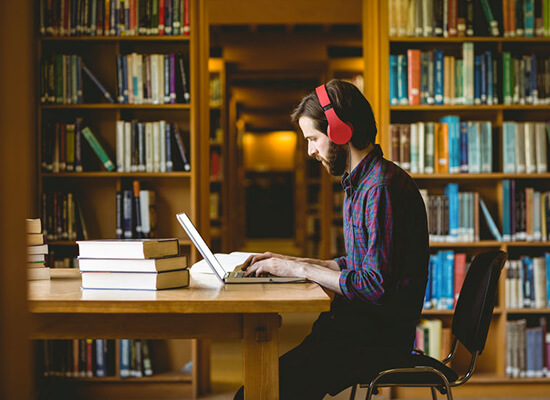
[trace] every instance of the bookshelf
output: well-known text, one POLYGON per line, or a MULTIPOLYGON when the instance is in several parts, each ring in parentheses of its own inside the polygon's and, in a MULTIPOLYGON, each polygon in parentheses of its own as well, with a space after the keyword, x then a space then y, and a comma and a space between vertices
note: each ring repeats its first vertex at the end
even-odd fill
POLYGON ((216 252, 229 252, 228 241, 228 218, 226 208, 228 202, 229 176, 224 172, 228 170, 228 154, 226 96, 226 87, 225 64, 222 58, 210 58, 208 62, 210 97, 209 105, 210 113, 210 134, 209 138, 210 152, 210 203, 210 236, 212 249, 216 252))
MULTIPOLYGON (((502 53, 509 52, 517 57, 533 53, 541 57, 548 57, 549 37, 502 37, 502 24, 500 19, 501 36, 447 37, 426 37, 390 36, 390 26, 395 23, 395 10, 391 9, 398 2, 374 1, 368 3, 364 10, 363 21, 364 29, 363 42, 364 54, 375 55, 378 59, 376 63, 365 62, 365 76, 378 83, 377 88, 366 88, 367 97, 374 105, 374 110, 379 129, 378 139, 386 157, 391 159, 392 147, 391 124, 409 124, 421 121, 438 121, 446 115, 456 115, 463 121, 490 121, 492 129, 492 172, 478 173, 411 173, 420 189, 428 189, 429 194, 442 194, 446 185, 451 182, 458 183, 461 191, 477 191, 485 202, 498 227, 502 231, 505 208, 503 192, 503 181, 512 180, 521 188, 532 187, 543 193, 549 190, 548 172, 540 173, 503 173, 503 126, 505 121, 546 121, 548 113, 548 104, 503 104, 502 81, 502 53), (451 55, 461 60, 463 43, 473 43, 475 55, 489 50, 496 59, 499 103, 495 104, 441 104, 397 105, 391 104, 390 83, 390 54, 407 54, 408 49, 418 49, 423 52, 439 49, 443 50, 445 56, 451 55)), ((507 321, 526 318, 531 325, 536 317, 547 316, 547 309, 511 308, 506 307, 506 274, 503 270, 497 302, 485 350, 476 367, 476 371, 468 384, 454 390, 456 396, 477 397, 523 396, 528 391, 531 397, 547 392, 550 378, 511 378, 507 376, 507 321)), ((522 256, 540 256, 550 248, 549 241, 496 241, 480 216, 481 236, 479 241, 471 242, 457 241, 453 242, 439 241, 430 243, 432 254, 445 250, 452 250, 456 253, 465 253, 469 259, 481 251, 499 249, 508 252, 510 259, 517 259, 522 256)), ((423 311, 423 318, 442 320, 443 329, 451 326, 452 310, 427 309, 423 311)), ((399 388, 391 392, 396 398, 410 397, 413 389, 399 388)), ((459 357, 452 367, 465 368, 465 358, 459 357)), ((480 12, 481 20, 477 19, 475 29, 485 23, 484 15, 480 12)), ((489 2, 494 8, 498 2, 489 2)))
MULTIPOLYGON (((36 59, 38 63, 57 54, 77 55, 115 99, 115 103, 108 103, 98 88, 83 74, 74 79, 81 79, 82 102, 75 104, 49 104, 41 102, 37 105, 38 207, 43 213, 43 193, 59 192, 74 193, 89 239, 115 238, 117 234, 116 193, 122 189, 130 189, 134 180, 139 180, 142 189, 154 191, 157 223, 156 237, 177 237, 180 241, 180 252, 189 256, 189 265, 197 261, 197 254, 175 218, 177 212, 186 211, 200 225, 200 153, 201 143, 199 127, 200 88, 199 51, 199 0, 183 0, 180 7, 188 6, 187 20, 190 28, 188 34, 157 36, 45 36, 38 34, 36 59), (107 171, 82 137, 82 172, 53 172, 41 167, 48 155, 41 144, 50 133, 44 127, 49 124, 74 124, 77 118, 82 118, 82 126, 89 126, 111 160, 117 162, 117 121, 138 121, 144 125, 158 121, 174 124, 180 134, 190 165, 190 170, 186 171, 181 163, 176 162, 178 147, 174 140, 170 144, 174 162, 172 170, 154 167, 153 172, 139 169, 123 172, 107 171), (174 54, 174 64, 165 56, 174 85, 170 84, 170 92, 178 92, 173 102, 166 98, 158 104, 127 104, 119 102, 121 76, 117 63, 118 55, 142 54, 143 60, 155 54, 174 54), (187 76, 189 99, 185 99, 180 68, 178 64, 180 54, 187 76)), ((202 344, 197 340, 151 341, 154 368, 159 372, 150 377, 126 379, 120 378, 118 362, 114 377, 81 379, 47 378, 47 384, 62 391, 97 396, 124 396, 132 392, 137 396, 162 391, 173 397, 187 396, 196 398, 208 380, 207 374, 201 366, 202 344), (182 366, 192 363, 192 371, 182 371, 182 366)), ((62 236, 46 241, 56 257, 74 258, 79 252, 75 240, 62 236)), ((37 82, 39 89, 43 74, 42 68, 37 68, 37 82)), ((147 68, 155 68, 143 62, 143 76, 145 80, 147 68)), ((44 90, 36 91, 39 102, 44 94, 44 90)), ((43 2, 35 1, 37 14, 43 2)), ((71 84, 68 79, 64 87, 66 94, 71 84)), ((149 90, 144 82, 144 94, 149 90)), ((170 80, 165 69, 166 83, 170 80)), ((159 81, 158 91, 164 90, 159 81)))

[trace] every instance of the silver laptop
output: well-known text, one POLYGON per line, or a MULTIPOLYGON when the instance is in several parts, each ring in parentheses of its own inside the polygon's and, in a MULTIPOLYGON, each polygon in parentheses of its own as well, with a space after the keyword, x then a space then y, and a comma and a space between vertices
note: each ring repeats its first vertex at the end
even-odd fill
POLYGON ((304 278, 289 277, 265 276, 245 276, 241 265, 237 266, 233 271, 226 272, 219 261, 210 249, 186 213, 180 213, 176 215, 179 222, 182 226, 189 237, 201 254, 214 273, 222 283, 278 283, 301 282, 307 282, 304 278))

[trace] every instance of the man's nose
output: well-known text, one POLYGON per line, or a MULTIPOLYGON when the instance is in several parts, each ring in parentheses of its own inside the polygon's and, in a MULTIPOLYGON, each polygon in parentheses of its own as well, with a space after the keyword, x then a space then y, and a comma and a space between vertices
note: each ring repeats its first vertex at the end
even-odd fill
POLYGON ((309 144, 308 142, 308 154, 311 158, 312 157, 317 153, 317 149, 315 148, 314 144, 310 142, 309 144))

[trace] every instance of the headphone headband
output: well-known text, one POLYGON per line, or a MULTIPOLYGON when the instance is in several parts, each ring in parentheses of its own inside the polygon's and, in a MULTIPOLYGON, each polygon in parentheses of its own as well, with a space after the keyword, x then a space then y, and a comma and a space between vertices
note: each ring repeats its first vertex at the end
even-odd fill
POLYGON ((316 94, 322 107, 328 122, 327 134, 330 140, 335 143, 341 145, 349 142, 353 134, 353 127, 349 124, 346 123, 339 118, 336 113, 329 98, 325 85, 324 84, 316 87, 316 94))

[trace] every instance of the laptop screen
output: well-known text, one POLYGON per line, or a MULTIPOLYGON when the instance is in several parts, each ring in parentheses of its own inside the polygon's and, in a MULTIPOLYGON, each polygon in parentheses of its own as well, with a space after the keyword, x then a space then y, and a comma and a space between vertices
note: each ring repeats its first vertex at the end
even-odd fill
POLYGON ((186 232, 189 237, 213 271, 220 281, 224 283, 223 278, 225 275, 225 271, 208 246, 186 213, 180 213, 176 215, 178 220, 186 232))

